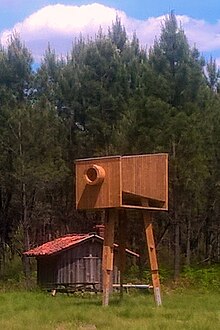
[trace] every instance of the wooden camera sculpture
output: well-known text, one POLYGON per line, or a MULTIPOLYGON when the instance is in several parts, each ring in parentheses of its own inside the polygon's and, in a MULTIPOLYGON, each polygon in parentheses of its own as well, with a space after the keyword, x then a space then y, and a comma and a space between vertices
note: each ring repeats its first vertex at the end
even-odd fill
POLYGON ((118 221, 119 235, 119 259, 120 263, 119 267, 121 275, 120 278, 121 294, 123 290, 123 273, 125 266, 126 228, 127 221, 125 209, 138 209, 142 210, 146 236, 153 283, 155 301, 157 305, 161 304, 160 286, 157 259, 152 226, 152 215, 154 211, 164 211, 168 210, 168 154, 151 154, 147 155, 101 157, 99 158, 76 160, 76 209, 106 209, 105 228, 103 251, 103 305, 108 305, 111 282, 111 275, 113 267, 114 227, 116 220, 118 221))

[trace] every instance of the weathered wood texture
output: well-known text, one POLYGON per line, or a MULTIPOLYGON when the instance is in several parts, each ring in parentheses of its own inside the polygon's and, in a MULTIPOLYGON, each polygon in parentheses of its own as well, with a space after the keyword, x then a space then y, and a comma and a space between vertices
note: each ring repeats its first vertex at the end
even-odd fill
POLYGON ((161 300, 160 283, 157 258, 156 251, 156 250, 153 232, 152 221, 152 214, 151 212, 143 211, 143 215, 145 231, 146 238, 148 251, 151 270, 152 280, 153 285, 155 302, 158 307, 162 304, 161 300))
POLYGON ((118 211, 114 209, 106 210, 105 225, 104 241, 103 248, 103 261, 102 265, 103 273, 103 298, 102 302, 103 306, 107 306, 109 303, 109 295, 111 290, 112 284, 112 273, 113 269, 114 251, 114 231, 115 223, 117 220, 118 211))
MULTIPOLYGON (((38 276, 38 284, 43 287, 49 287, 55 284, 60 284, 93 283, 97 283, 97 289, 101 291, 102 289, 102 256, 103 244, 98 241, 99 240, 94 239, 67 250, 60 253, 55 256, 45 256, 37 258, 38 276)), ((111 282, 115 283, 119 283, 120 275, 118 268, 118 265, 114 264, 112 274, 112 278, 111 282)))
POLYGON ((127 156, 106 157, 80 160, 76 160, 76 209, 82 209, 105 208, 133 208, 157 210, 168 210, 168 154, 153 154, 151 155, 127 156), (148 206, 142 206, 142 199, 148 200, 148 206), (99 172, 98 167, 100 167, 104 170, 99 172))

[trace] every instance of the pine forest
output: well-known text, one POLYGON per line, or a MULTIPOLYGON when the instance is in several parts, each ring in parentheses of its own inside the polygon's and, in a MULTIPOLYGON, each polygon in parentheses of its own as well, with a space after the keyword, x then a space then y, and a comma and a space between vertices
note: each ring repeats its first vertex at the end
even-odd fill
MULTIPOLYGON (((160 34, 151 47, 140 45, 136 33, 130 39, 118 16, 105 35, 101 27, 94 38, 79 38, 73 41, 71 52, 61 58, 49 45, 37 69, 33 65, 33 56, 16 33, 10 37, 7 47, 0 46, 0 278, 4 280, 8 264, 17 258, 21 261, 26 275, 31 271, 30 261, 22 253, 26 250, 65 234, 91 232, 96 224, 102 223, 103 216, 101 212, 75 211, 74 159, 112 155, 126 155, 165 152, 169 154, 169 212, 156 215, 154 223, 155 235, 160 265, 168 266, 176 279, 179 275, 182 267, 197 264, 214 264, 220 262, 220 73, 214 58, 205 59, 195 46, 190 46, 182 27, 177 23, 176 16, 172 13, 163 21, 160 34)), ((140 235, 142 225, 139 213, 131 210, 127 241, 128 247, 141 254, 140 267, 146 267, 145 237, 140 235)))

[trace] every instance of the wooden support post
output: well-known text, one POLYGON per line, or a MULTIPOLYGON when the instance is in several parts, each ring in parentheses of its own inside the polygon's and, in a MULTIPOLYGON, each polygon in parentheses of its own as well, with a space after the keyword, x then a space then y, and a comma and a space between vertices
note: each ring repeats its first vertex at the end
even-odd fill
POLYGON ((152 278, 155 302, 157 306, 160 306, 162 303, 161 299, 160 284, 159 276, 157 259, 156 250, 153 232, 152 219, 152 213, 147 211, 143 211, 144 224, 148 250, 150 263, 152 278))
POLYGON ((103 278, 103 296, 102 305, 104 306, 108 306, 109 302, 109 298, 110 290, 112 282, 113 259, 114 249, 114 227, 117 216, 117 212, 118 213, 116 209, 110 209, 106 211, 105 224, 104 240, 103 249, 103 258, 102 262, 103 278))
POLYGON ((120 293, 121 299, 123 296, 123 287, 124 273, 126 265, 126 239, 127 227, 127 223, 126 210, 120 210, 119 213, 119 254, 118 256, 119 260, 120 280, 120 293))

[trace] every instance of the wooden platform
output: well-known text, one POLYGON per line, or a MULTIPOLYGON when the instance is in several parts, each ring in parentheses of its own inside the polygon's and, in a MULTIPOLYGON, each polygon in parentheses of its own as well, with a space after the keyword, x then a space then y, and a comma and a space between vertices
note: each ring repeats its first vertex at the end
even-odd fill
POLYGON ((98 291, 97 285, 100 283, 96 282, 91 282, 93 283, 57 283, 49 285, 48 285, 47 290, 49 293, 50 291, 53 297, 54 295, 55 297, 56 293, 63 293, 72 294, 78 292, 84 293, 85 292, 93 292, 97 294, 99 290, 98 291))

